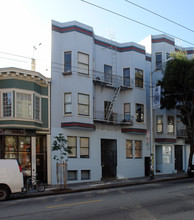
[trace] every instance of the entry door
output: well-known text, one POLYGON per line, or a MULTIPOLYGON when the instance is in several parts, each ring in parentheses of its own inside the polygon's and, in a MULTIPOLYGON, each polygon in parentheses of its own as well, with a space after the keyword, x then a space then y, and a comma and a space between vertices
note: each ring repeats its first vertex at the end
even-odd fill
POLYGON ((101 142, 101 155, 102 173, 102 178, 115 178, 116 176, 117 158, 117 141, 115 140, 106 139, 102 139, 101 142))
POLYGON ((178 172, 179 172, 183 170, 183 166, 182 165, 183 162, 182 155, 183 157, 182 152, 182 145, 175 145, 175 168, 177 171, 178 172))

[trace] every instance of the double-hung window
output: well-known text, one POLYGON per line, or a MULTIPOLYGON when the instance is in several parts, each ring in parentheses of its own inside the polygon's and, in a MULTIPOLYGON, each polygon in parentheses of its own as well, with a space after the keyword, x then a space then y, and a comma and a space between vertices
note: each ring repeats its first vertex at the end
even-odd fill
POLYGON ((40 97, 36 96, 35 95, 34 104, 34 110, 35 120, 40 120, 40 97))
POLYGON ((142 142, 138 140, 135 140, 135 158, 141 158, 142 156, 142 142))
POLYGON ((89 95, 85 94, 80 94, 82 93, 78 94, 78 115, 89 116, 89 109, 90 111, 89 104, 89 95))
POLYGON ((73 136, 69 136, 67 137, 68 143, 67 141, 68 147, 71 147, 71 154, 68 154, 68 157, 71 158, 76 158, 77 156, 77 137, 73 136))
POLYGON ((16 95, 16 116, 17 118, 28 119, 32 119, 32 94, 28 94, 22 93, 17 92, 16 95))
POLYGON ((106 65, 104 65, 104 81, 108 83, 112 83, 112 66, 106 65))
POLYGON ((131 120, 131 110, 130 103, 124 103, 124 120, 129 121, 131 120))
POLYGON ((142 104, 136 104, 136 122, 144 122, 144 105, 142 104))
POLYGON ((72 94, 70 93, 65 93, 64 96, 64 113, 65 115, 73 113, 72 112, 72 94))
POLYGON ((87 54, 83 54, 85 53, 78 52, 78 73, 86 75, 89 75, 89 55, 87 54))
POLYGON ((12 115, 12 93, 10 92, 5 92, 7 93, 3 93, 3 103, 2 101, 3 109, 3 117, 11 117, 12 115))
POLYGON ((126 158, 133 158, 133 141, 131 140, 126 140, 126 158))
POLYGON ((162 133, 163 131, 163 116, 162 115, 158 115, 156 118, 156 125, 157 133, 162 133))
POLYGON ((135 68, 135 86, 141 88, 143 88, 143 70, 135 68))
POLYGON ((123 85, 129 87, 130 85, 130 68, 124 68, 123 71, 123 85))
POLYGON ((64 52, 64 73, 67 73, 65 74, 70 73, 72 72, 72 64, 71 55, 71 51, 67 51, 69 52, 64 52))
POLYGON ((80 137, 80 158, 88 158, 89 156, 89 138, 85 137, 80 137))
POLYGON ((167 132, 170 133, 174 133, 174 116, 167 116, 167 132))
POLYGON ((156 69, 158 70, 162 69, 162 53, 160 52, 155 54, 157 55, 155 56, 156 58, 156 69))

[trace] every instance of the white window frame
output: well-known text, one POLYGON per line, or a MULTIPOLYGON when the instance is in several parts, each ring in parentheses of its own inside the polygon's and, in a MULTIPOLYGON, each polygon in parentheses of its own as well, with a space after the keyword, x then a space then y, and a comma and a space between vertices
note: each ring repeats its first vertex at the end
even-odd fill
POLYGON ((144 123, 145 119, 145 111, 144 104, 136 103, 135 108, 136 119, 135 118, 136 122, 140 123, 144 123), (138 113, 137 112, 137 107, 138 105, 142 107, 143 107, 143 118, 141 115, 140 120, 141 121, 136 120, 139 118, 138 117, 137 118, 138 114, 142 114, 142 112, 138 113))
POLYGON ((81 116, 90 116, 90 95, 81 93, 78 93, 78 115, 81 116), (87 96, 88 98, 88 103, 81 103, 80 100, 80 96, 87 96), (80 111, 80 107, 87 107, 87 112, 89 113, 86 114, 82 114, 81 112, 83 111, 80 111))
POLYGON ((72 113, 72 93, 71 92, 67 92, 65 93, 64 94, 64 115, 71 115, 72 113), (68 103, 68 101, 66 101, 65 97, 66 95, 70 95, 71 99, 68 103), (71 110, 70 112, 66 111, 66 106, 70 106, 71 110))
POLYGON ((162 52, 158 52, 156 53, 155 54, 155 62, 156 70, 161 70, 162 68, 162 52), (158 57, 161 56, 161 58, 159 61, 157 57, 158 57))
POLYGON ((41 121, 41 97, 40 96, 35 94, 34 97, 34 109, 33 107, 34 113, 34 119, 37 121, 41 121), (36 98, 40 99, 39 100, 39 109, 36 108, 36 98), (36 112, 38 111, 39 113, 38 114, 38 118, 35 116, 37 116, 36 112))
POLYGON ((82 52, 78 52, 78 73, 81 74, 85 75, 89 75, 89 54, 84 53, 82 52), (82 57, 80 56, 84 56, 82 57), (85 56, 85 59, 84 57, 85 56))
POLYGON ((1 110, 1 117, 6 118, 13 117, 13 91, 11 90, 2 90, 0 96, 1 94, 1 107, 2 105, 1 110), (10 93, 11 95, 11 115, 9 116, 5 116, 4 113, 4 105, 3 94, 7 94, 10 93))
POLYGON ((134 146, 135 150, 134 148, 135 155, 136 160, 137 159, 141 159, 142 157, 142 141, 140 140, 135 140, 134 143, 135 141, 134 146), (141 155, 140 156, 136 156, 136 154, 137 150, 138 152, 139 150, 141 155), (138 148, 137 147, 136 143, 139 142, 140 142, 140 149, 138 148))
POLYGON ((135 87, 140 88, 144 88, 144 71, 141 69, 135 68, 135 87), (138 75, 139 73, 139 77, 138 75))

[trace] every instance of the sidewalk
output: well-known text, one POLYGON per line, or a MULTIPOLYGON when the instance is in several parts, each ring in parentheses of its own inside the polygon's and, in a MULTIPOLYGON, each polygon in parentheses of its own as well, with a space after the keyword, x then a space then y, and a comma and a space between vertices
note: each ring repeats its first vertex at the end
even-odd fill
POLYGON ((57 185, 51 185, 47 186, 45 191, 43 192, 31 192, 16 194, 11 196, 12 199, 27 198, 38 197, 43 196, 54 195, 70 193, 80 192, 96 190, 101 189, 113 188, 120 187, 137 185, 144 184, 150 184, 158 182, 169 181, 177 179, 181 179, 188 178, 188 177, 187 173, 183 172, 181 173, 171 174, 159 175, 155 175, 153 180, 150 180, 150 177, 129 178, 127 179, 109 179, 100 181, 79 183, 69 184, 68 184, 66 189, 59 190, 57 189, 57 185))

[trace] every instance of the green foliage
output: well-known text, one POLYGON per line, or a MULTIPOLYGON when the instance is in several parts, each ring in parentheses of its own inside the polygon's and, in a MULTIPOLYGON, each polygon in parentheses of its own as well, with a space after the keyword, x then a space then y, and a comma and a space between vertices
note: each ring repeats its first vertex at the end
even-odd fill
POLYGON ((53 140, 52 151, 59 151, 60 156, 59 157, 56 155, 54 155, 53 159, 58 161, 62 162, 62 159, 64 159, 64 156, 68 154, 66 153, 70 154, 72 153, 71 149, 72 148, 66 145, 67 141, 64 136, 60 133, 58 134, 60 135, 53 137, 55 138, 54 142, 53 140))
MULTIPOLYGON (((194 146, 194 59, 188 59, 184 52, 177 52, 170 55, 174 58, 167 63, 163 78, 161 81, 158 81, 158 85, 161 85, 162 91, 161 108, 165 108, 169 110, 172 109, 176 109, 180 111, 181 117, 182 122, 186 125, 187 129, 187 135, 190 142, 191 146, 194 146)), ((193 147, 191 147, 190 154, 190 162, 192 162, 192 156, 194 152, 193 147)))

